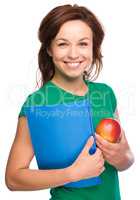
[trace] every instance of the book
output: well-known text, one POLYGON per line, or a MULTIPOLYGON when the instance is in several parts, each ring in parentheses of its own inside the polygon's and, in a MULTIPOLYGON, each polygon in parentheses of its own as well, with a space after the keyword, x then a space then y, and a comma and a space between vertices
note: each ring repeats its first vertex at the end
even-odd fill
MULTIPOLYGON (((26 115, 32 144, 34 151, 34 153, 37 163, 39 169, 58 169, 65 168, 71 165, 77 158, 81 152, 90 136, 92 135, 95 139, 94 134, 95 132, 91 115, 91 107, 90 102, 86 99, 83 100, 67 103, 51 105, 35 106, 29 106, 25 108, 26 115)), ((101 184, 101 179, 98 175, 98 177, 94 177, 74 182, 69 183, 64 185, 66 187, 77 187, 79 188, 83 187, 87 187, 99 184, 101 184)), ((94 143, 89 152, 89 154, 93 154, 96 150, 96 143, 94 143)))

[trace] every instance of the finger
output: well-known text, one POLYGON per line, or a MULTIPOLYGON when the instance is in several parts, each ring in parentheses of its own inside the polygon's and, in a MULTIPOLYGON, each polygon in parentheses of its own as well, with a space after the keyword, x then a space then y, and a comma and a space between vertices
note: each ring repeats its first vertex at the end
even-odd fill
POLYGON ((89 154, 89 150, 92 146, 94 142, 94 137, 92 136, 90 136, 87 141, 85 145, 83 151, 82 149, 82 154, 89 154))
POLYGON ((109 142, 108 141, 104 139, 100 136, 98 134, 94 134, 96 135, 96 144, 98 141, 98 145, 99 144, 103 147, 105 148, 103 149, 110 150, 117 148, 117 143, 113 143, 109 142))
POLYGON ((102 152, 106 154, 111 155, 115 154, 115 152, 118 152, 120 148, 120 145, 118 144, 113 145, 113 147, 112 148, 108 148, 106 147, 102 144, 97 141, 96 142, 97 146, 101 149, 102 152))
POLYGON ((99 154, 97 155, 100 156, 102 155, 102 152, 97 146, 95 154, 99 154))
POLYGON ((99 148, 100 148, 103 154, 104 159, 107 160, 114 159, 112 158, 116 157, 116 154, 117 152, 113 150, 108 150, 104 148, 104 147, 99 144, 99 148))
POLYGON ((104 154, 110 154, 111 150, 105 148, 103 145, 96 141, 96 143, 99 148, 103 153, 104 154))

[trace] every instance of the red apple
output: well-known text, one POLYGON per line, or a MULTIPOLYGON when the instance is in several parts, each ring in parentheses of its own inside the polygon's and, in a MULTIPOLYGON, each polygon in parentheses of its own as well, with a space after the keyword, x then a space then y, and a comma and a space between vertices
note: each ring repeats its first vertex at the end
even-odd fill
POLYGON ((121 132, 121 128, 120 125, 117 120, 110 118, 104 118, 106 119, 102 119, 99 123, 96 128, 96 133, 98 134, 102 137, 108 141, 113 143, 117 142, 120 137, 121 132))

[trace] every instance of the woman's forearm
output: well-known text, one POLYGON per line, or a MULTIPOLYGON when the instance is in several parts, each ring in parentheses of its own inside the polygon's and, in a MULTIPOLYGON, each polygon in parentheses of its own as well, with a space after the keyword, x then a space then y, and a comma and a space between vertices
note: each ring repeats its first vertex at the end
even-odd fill
POLYGON ((60 169, 42 170, 23 169, 20 169, 13 173, 11 177, 10 174, 8 179, 8 175, 6 179, 6 184, 9 189, 13 191, 17 190, 21 191, 24 190, 37 190, 50 188, 59 186, 63 185, 72 181, 71 171, 71 167, 67 167, 67 168, 60 169))
POLYGON ((129 168, 134 162, 134 156, 132 152, 130 151, 128 151, 125 155, 123 159, 116 164, 115 166, 118 171, 123 171, 129 168))

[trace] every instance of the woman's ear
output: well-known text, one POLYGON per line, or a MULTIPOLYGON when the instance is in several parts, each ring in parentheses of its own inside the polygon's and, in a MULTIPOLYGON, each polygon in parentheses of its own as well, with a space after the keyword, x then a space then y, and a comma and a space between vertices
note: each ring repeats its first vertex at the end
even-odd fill
POLYGON ((52 57, 52 53, 50 48, 47 48, 47 53, 48 53, 50 57, 52 57))

